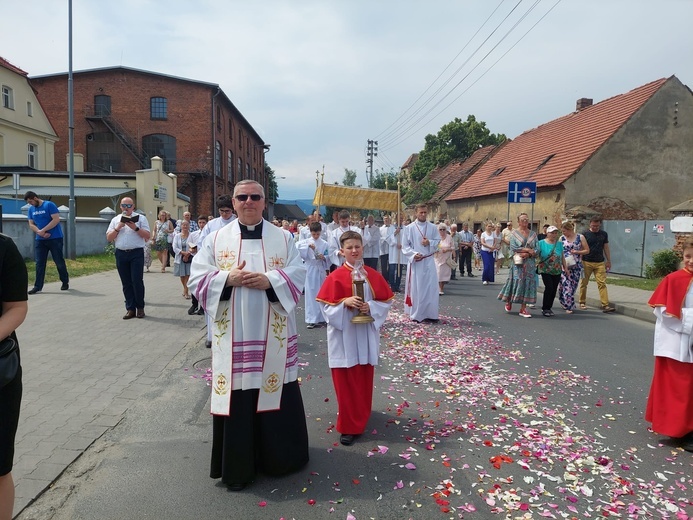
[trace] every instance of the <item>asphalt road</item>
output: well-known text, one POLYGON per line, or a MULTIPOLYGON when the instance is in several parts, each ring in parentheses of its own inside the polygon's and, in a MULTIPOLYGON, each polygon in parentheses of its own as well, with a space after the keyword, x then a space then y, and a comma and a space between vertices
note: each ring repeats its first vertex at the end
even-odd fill
POLYGON ((208 477, 211 430, 208 387, 204 378, 209 355, 202 343, 184 348, 141 400, 129 410, 122 421, 93 444, 19 519, 152 519, 225 518, 260 519, 375 518, 379 519, 585 517, 623 516, 660 518, 663 510, 675 515, 674 507, 691 514, 693 456, 659 441, 665 440, 649 431, 643 415, 652 369, 652 325, 623 316, 590 311, 544 319, 537 310, 532 320, 505 313, 496 295, 501 285, 482 286, 478 278, 466 278, 450 284, 441 300, 441 324, 413 325, 401 317, 402 299, 400 294, 383 333, 382 365, 377 368, 373 413, 367 432, 352 447, 342 447, 334 427, 336 404, 327 366, 324 329, 300 330, 301 379, 311 446, 310 462, 304 470, 283 478, 261 477, 244 491, 236 494, 208 477))

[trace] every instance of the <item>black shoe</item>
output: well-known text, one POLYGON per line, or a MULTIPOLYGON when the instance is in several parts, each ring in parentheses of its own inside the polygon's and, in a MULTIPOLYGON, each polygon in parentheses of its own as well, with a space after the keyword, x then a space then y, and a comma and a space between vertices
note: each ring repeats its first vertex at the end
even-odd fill
POLYGON ((197 306, 193 304, 188 310, 188 315, 194 315, 198 310, 197 306))
POLYGON ((205 344, 206 348, 211 348, 212 344, 212 342, 210 341, 206 341, 205 344))
POLYGON ((475 277, 475 275, 471 273, 467 273, 469 274, 466 276, 471 277, 475 277))
POLYGON ((340 443, 343 445, 348 446, 352 445, 355 442, 357 435, 343 434, 340 436, 340 443))
POLYGON ((136 310, 136 318, 140 319, 145 317, 145 313, 143 308, 141 308, 136 310))
POLYGON ((313 323, 308 323, 306 327, 308 329, 313 329, 317 326, 313 323))
POLYGON ((136 314, 135 310, 127 310, 126 314, 124 315, 122 319, 124 320, 128 320, 134 318, 135 318, 136 314))
POLYGON ((60 290, 65 291, 65 290, 69 290, 69 283, 63 283, 61 286, 60 290))
POLYGON ((29 296, 30 295, 36 294, 42 291, 41 290, 35 287, 32 288, 32 289, 28 291, 29 296))
POLYGON ((205 313, 204 309, 201 306, 197 308, 196 314, 199 315, 204 315, 205 313))
POLYGON ((229 491, 234 491, 234 492, 238 491, 242 491, 248 485, 244 483, 230 483, 232 484, 227 484, 227 487, 229 491))
POLYGON ((550 311, 548 310, 543 310, 542 313, 543 316, 546 317, 551 317, 552 315, 550 311))

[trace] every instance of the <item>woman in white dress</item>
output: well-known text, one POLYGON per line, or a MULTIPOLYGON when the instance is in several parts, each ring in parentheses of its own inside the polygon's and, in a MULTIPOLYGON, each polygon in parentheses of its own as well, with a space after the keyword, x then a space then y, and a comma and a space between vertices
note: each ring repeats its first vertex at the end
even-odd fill
POLYGON ((440 236, 440 241, 434 257, 439 286, 439 294, 444 295, 444 285, 448 283, 451 277, 452 272, 451 267, 447 264, 447 260, 452 258, 453 247, 452 238, 447 231, 447 227, 444 223, 438 224, 438 229, 440 236))

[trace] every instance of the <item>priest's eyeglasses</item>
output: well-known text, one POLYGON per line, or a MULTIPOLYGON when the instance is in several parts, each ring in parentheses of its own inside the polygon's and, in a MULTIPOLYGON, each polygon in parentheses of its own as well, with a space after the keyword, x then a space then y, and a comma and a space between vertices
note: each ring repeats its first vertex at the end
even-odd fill
POLYGON ((240 194, 235 196, 236 200, 240 202, 246 202, 249 198, 253 201, 259 201, 263 198, 262 195, 258 194, 240 194))
POLYGON ((133 206, 133 204, 121 203, 120 206, 124 208, 132 208, 133 206))

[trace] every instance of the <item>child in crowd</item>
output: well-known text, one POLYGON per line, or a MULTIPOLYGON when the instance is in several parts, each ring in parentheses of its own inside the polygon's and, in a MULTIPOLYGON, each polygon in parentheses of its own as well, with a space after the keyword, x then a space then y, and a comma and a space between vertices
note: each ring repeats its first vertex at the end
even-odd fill
POLYGON ((305 296, 305 321, 309 330, 325 322, 322 313, 322 305, 316 301, 317 294, 325 279, 330 267, 330 261, 328 257, 328 243, 320 237, 322 230, 320 222, 310 222, 309 228, 311 237, 297 242, 297 248, 306 267, 305 296))
POLYGON ((648 303, 653 307, 657 319, 655 327, 654 342, 655 366, 645 416, 646 420, 652 423, 652 430, 660 434, 667 435, 675 439, 684 450, 693 452, 693 256, 693 239, 688 238, 683 245, 683 268, 666 276, 655 290, 648 303))
POLYGON ((379 331, 386 318, 394 296, 388 284, 379 272, 363 264, 363 239, 359 233, 351 230, 343 233, 340 238, 341 253, 346 262, 328 276, 317 296, 317 300, 323 304, 322 310, 327 323, 328 362, 330 367, 338 405, 338 414, 336 428, 341 434, 340 443, 348 447, 364 431, 371 413, 374 381, 374 367, 378 364, 379 352, 379 331), (353 274, 356 269, 365 280, 363 299, 354 294, 353 274), (374 321, 366 323, 352 323, 351 319, 359 312, 370 315, 374 321))

